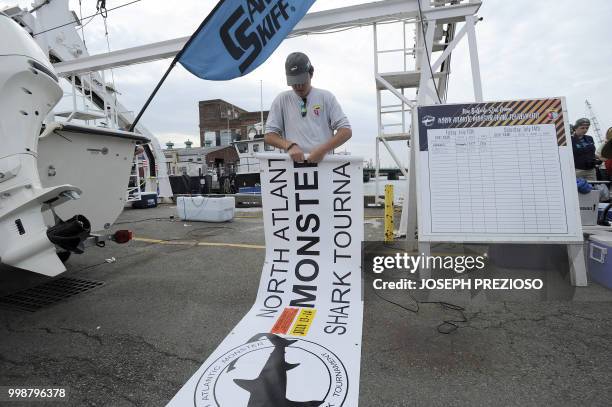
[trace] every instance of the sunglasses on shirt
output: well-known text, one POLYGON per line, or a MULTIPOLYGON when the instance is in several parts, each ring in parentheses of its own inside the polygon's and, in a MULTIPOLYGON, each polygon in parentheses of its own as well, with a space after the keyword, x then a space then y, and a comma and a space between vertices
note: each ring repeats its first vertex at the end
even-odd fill
POLYGON ((301 110, 301 115, 302 117, 306 117, 307 113, 307 99, 305 98, 302 99, 301 110))

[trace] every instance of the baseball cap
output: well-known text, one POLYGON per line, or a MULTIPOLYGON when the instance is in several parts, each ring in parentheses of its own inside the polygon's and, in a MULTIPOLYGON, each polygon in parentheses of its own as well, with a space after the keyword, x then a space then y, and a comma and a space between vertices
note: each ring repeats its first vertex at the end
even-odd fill
POLYGON ((583 126, 590 126, 590 120, 586 118, 579 118, 575 123, 574 127, 577 128, 583 126))
POLYGON ((285 64, 285 68, 287 79, 288 86, 306 83, 308 80, 312 66, 308 57, 304 54, 300 52, 293 52, 287 58, 285 64))

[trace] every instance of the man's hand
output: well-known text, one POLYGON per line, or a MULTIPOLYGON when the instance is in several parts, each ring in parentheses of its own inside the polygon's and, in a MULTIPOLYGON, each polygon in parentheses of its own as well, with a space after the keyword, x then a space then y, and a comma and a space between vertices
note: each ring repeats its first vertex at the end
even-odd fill
POLYGON ((308 162, 313 163, 317 163, 321 162, 324 158, 327 152, 323 147, 320 146, 311 151, 308 157, 308 162))
POLYGON ((305 161, 303 149, 302 151, 301 147, 297 144, 293 144, 293 146, 288 150, 287 151, 294 162, 301 162, 305 161))

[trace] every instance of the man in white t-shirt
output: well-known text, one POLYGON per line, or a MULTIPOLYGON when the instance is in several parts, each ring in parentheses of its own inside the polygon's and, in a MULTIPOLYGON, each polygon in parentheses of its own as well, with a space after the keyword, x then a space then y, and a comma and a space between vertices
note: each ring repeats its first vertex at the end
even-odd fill
POLYGON ((293 160, 300 162, 305 160, 304 153, 309 153, 308 162, 320 162, 326 154, 331 152, 351 138, 352 132, 349 121, 333 94, 329 91, 311 87, 311 81, 314 69, 307 56, 303 53, 295 52, 288 56, 285 65, 287 83, 293 89, 279 94, 272 103, 266 124, 265 142, 276 147, 287 151, 293 160))

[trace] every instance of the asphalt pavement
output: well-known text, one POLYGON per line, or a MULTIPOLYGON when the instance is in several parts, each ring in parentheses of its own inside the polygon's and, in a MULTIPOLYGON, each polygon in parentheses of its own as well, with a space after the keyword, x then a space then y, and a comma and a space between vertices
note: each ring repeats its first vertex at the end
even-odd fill
MULTIPOLYGON (((144 210, 125 209, 113 229, 128 228, 133 230, 137 239, 125 245, 108 244, 105 248, 90 248, 85 255, 72 255, 63 276, 105 283, 98 287, 32 313, 0 307, 0 386, 68 388, 70 400, 60 403, 37 402, 32 405, 101 406, 163 406, 168 402, 251 307, 254 301, 264 258, 263 224, 260 209, 240 210, 235 221, 221 224, 186 222, 170 218, 176 214, 173 205, 144 210)), ((387 299, 413 310, 417 304, 401 291, 373 292, 371 275, 364 276, 365 303, 360 392, 360 406, 598 406, 612 405, 612 291, 594 283, 573 292, 573 301, 476 300, 464 297, 452 299, 467 309, 462 313, 433 304, 420 304, 418 314, 389 303, 387 299), (459 320, 466 317, 451 334, 439 334, 437 327, 442 321, 459 320)), ((1 268, 3 295, 42 282, 44 278, 1 268)), ((366 240, 381 240, 383 235, 382 210, 366 210, 366 240)))

